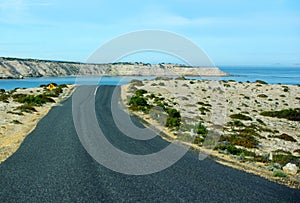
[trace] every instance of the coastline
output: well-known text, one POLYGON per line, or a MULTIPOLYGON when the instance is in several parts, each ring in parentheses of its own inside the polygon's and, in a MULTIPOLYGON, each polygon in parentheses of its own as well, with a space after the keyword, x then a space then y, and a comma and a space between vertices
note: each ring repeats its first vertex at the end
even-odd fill
MULTIPOLYGON (((255 161, 248 161, 240 160, 235 156, 228 154, 221 153, 215 150, 206 149, 202 146, 180 140, 179 141, 189 146, 193 149, 200 152, 200 151, 208 153, 210 158, 221 164, 244 171, 248 173, 251 173, 267 179, 287 186, 293 188, 300 188, 300 182, 299 171, 297 175, 289 175, 288 173, 286 177, 274 177, 273 171, 267 170, 267 164, 255 161)), ((138 85, 134 84, 129 84, 121 86, 121 96, 124 106, 128 108, 128 104, 129 100, 135 91, 139 89, 145 89, 149 93, 160 94, 165 97, 165 101, 171 99, 170 92, 171 92, 170 87, 168 80, 154 80, 152 81, 144 81, 138 85), (153 83, 158 84, 165 84, 162 86, 153 86, 152 87, 153 83)), ((137 116, 141 119, 154 126, 165 133, 169 137, 161 137, 167 141, 171 142, 178 139, 179 135, 175 135, 173 130, 170 130, 147 114, 138 111, 134 111, 127 109, 128 112, 137 116)), ((258 88, 262 87, 269 89, 281 87, 280 85, 265 85, 259 84, 258 88)), ((249 90, 252 84, 246 83, 240 83, 230 82, 231 86, 236 86, 240 85, 243 87, 250 85, 249 90)), ((181 92, 179 97, 183 97, 188 98, 187 92, 181 92)), ((189 112, 188 111, 192 112, 189 107, 186 107, 184 115, 188 116, 189 112)), ((288 86, 293 88, 299 92, 300 89, 299 86, 294 85, 288 86)), ((186 81, 180 81, 182 86, 185 83, 192 86, 187 79, 186 81)), ((231 99, 240 100, 233 93, 230 97, 231 99)), ((237 93, 244 93, 246 95, 247 91, 243 92, 238 87, 237 93)), ((268 95, 270 100, 274 99, 269 91, 268 95)), ((296 123, 296 131, 292 131, 297 133, 297 128, 299 131, 299 124, 296 123)), ((297 102, 294 104, 289 104, 289 107, 297 106, 297 102)), ((274 119, 271 118, 267 125, 272 123, 274 119)), ((284 140, 279 148, 286 145, 284 140)), ((284 127, 280 130, 287 132, 288 131, 284 127)), ((249 100, 247 97, 240 102, 245 102, 245 100, 249 100)), ((298 147, 300 142, 296 136, 297 142, 298 147)), ((196 90, 195 95, 200 94, 196 90)), ((226 119, 226 123, 230 121, 229 119, 226 119)), ((254 83, 254 88, 257 84, 254 83)), ((277 145, 279 140, 276 140, 277 145)), ((199 82, 200 83, 204 83, 198 81, 197 86, 199 82)), ((294 95, 291 92, 290 95, 294 95)), ((176 99, 175 102, 179 102, 176 99)), ((185 108, 179 108, 182 110, 185 108)), ((236 109, 235 111, 232 113, 236 113, 236 109)), ((195 115, 191 116, 195 118, 195 115)), ((256 150, 254 148, 254 153, 256 150)), ((259 109, 262 110, 263 108, 259 109)))
MULTIPOLYGON (((1 124, 0 133, 0 164, 12 155, 20 146, 25 138, 35 129, 38 122, 50 111, 52 107, 57 106, 62 102, 71 96, 74 91, 76 87, 73 85, 68 85, 58 97, 51 98, 56 102, 54 103, 46 103, 41 106, 34 107, 37 112, 19 112, 14 110, 18 107, 22 105, 21 104, 10 99, 8 102, 9 103, 0 101, 1 114, 0 115, 0 126, 1 124)), ((15 94, 23 94, 36 95, 41 93, 45 89, 41 88, 29 88, 25 89, 17 89, 15 94)))

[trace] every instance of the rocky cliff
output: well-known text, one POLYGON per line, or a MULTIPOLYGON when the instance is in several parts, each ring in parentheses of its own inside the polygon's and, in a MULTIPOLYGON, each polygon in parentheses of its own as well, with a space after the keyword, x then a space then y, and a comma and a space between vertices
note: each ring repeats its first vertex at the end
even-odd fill
POLYGON ((101 64, 92 64, 69 62, 52 61, 29 59, 3 58, 0 58, 0 79, 35 77, 50 77, 69 76, 86 75, 109 76, 178 76, 225 76, 226 74, 216 67, 208 67, 210 68, 184 66, 175 64, 161 64, 155 65, 139 63, 123 63, 101 64))

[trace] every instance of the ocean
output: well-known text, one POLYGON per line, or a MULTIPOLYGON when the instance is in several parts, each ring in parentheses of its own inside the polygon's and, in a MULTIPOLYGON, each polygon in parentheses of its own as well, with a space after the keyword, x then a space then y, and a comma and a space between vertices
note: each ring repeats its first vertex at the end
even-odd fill
MULTIPOLYGON (((244 82, 248 81, 253 82, 257 80, 262 80, 268 83, 273 84, 281 83, 282 84, 300 84, 300 66, 288 67, 238 67, 220 66, 219 68, 223 71, 230 74, 230 76, 224 77, 188 77, 188 79, 207 80, 232 80, 244 82)), ((23 88, 38 87, 43 84, 55 83, 60 84, 78 84, 78 77, 43 77, 41 78, 34 78, 18 79, 0 80, 0 89, 11 90, 17 88, 23 88)), ((125 84, 134 79, 151 79, 155 77, 80 77, 80 84, 84 80, 88 85, 90 81, 94 81, 90 84, 110 85, 125 84)))

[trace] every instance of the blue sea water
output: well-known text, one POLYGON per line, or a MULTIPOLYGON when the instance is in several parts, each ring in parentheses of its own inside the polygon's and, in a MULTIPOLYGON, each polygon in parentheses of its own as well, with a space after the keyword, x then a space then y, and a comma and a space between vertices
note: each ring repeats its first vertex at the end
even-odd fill
MULTIPOLYGON (((219 68, 223 71, 230 74, 230 76, 224 77, 190 77, 188 78, 200 80, 205 79, 228 80, 232 80, 244 82, 248 81, 253 82, 257 80, 262 80, 271 84, 281 83, 282 84, 300 84, 300 66, 288 67, 224 67, 220 66, 219 68)), ((23 88, 38 87, 43 84, 55 83, 60 84, 78 84, 85 83, 85 81, 88 85, 90 81, 94 81, 90 84, 114 85, 119 84, 123 84, 127 83, 133 79, 150 79, 154 77, 82 77, 78 79, 77 77, 57 77, 53 78, 49 77, 48 78, 44 78, 31 78, 16 80, 18 79, 0 80, 0 89, 10 90, 17 88, 23 88)))

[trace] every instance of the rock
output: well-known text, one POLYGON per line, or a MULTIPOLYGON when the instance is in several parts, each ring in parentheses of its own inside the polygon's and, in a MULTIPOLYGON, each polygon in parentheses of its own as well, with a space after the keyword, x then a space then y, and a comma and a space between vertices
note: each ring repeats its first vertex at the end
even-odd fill
POLYGON ((283 171, 286 173, 294 175, 297 174, 298 170, 298 167, 294 164, 289 163, 287 164, 283 167, 283 171))

